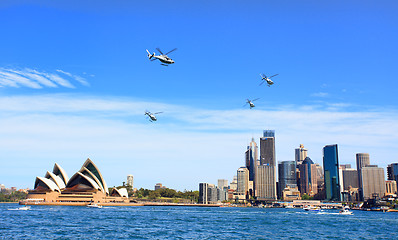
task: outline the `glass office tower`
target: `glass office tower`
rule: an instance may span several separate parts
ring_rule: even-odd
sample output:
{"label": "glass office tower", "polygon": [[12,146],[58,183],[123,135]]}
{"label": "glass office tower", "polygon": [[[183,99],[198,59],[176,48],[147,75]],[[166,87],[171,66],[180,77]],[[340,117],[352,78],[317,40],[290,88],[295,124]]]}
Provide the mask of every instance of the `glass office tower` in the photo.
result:
{"label": "glass office tower", "polygon": [[339,176],[339,167],[338,154],[338,150],[337,143],[333,145],[328,145],[323,148],[323,155],[324,177],[324,181],[326,193],[326,200],[337,201],[341,200]]}

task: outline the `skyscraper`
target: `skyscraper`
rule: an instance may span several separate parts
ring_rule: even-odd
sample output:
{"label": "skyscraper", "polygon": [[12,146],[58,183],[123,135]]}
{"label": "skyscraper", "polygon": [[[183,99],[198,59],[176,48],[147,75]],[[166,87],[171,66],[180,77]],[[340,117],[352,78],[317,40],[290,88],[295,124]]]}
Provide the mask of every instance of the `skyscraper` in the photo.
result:
{"label": "skyscraper", "polygon": [[252,138],[252,140],[247,148],[247,151],[245,152],[246,166],[248,168],[249,172],[249,179],[250,181],[254,181],[255,177],[255,171],[257,163],[258,155],[258,148],[256,143],[254,140],[254,138]]}
{"label": "skyscraper", "polygon": [[261,165],[257,166],[255,186],[256,191],[255,194],[258,199],[273,200],[277,199],[276,198],[276,193],[275,172],[275,167],[267,165]]}
{"label": "skyscraper", "polygon": [[326,192],[326,200],[339,201],[341,200],[340,187],[339,167],[338,156],[338,150],[337,143],[333,145],[328,145],[323,148],[323,155],[324,177],[324,184]]}
{"label": "skyscraper", "polygon": [[343,172],[343,180],[344,190],[349,190],[350,186],[352,188],[358,188],[359,184],[358,179],[358,175],[357,170],[349,168],[345,168],[347,169],[343,169],[342,174]]}
{"label": "skyscraper", "polygon": [[237,170],[237,193],[240,195],[247,195],[249,190],[249,172],[247,168],[246,167],[242,167]]}
{"label": "skyscraper", "polygon": [[127,186],[131,187],[132,189],[133,187],[133,175],[128,175],[127,178]]}
{"label": "skyscraper", "polygon": [[387,168],[387,174],[388,180],[393,180],[398,182],[398,163],[391,163],[393,164],[389,164]]}
{"label": "skyscraper", "polygon": [[365,167],[362,167],[361,171],[362,187],[362,196],[364,200],[365,200],[375,197],[373,196],[383,197],[385,194],[386,190],[386,186],[384,173],[384,169],[373,165],[369,165]]}
{"label": "skyscraper", "polygon": [[199,183],[199,203],[203,204],[207,204],[208,202],[208,190],[207,192],[208,187],[208,183]]}
{"label": "skyscraper", "polygon": [[307,149],[305,149],[303,144],[300,144],[299,148],[296,148],[295,151],[295,158],[296,164],[297,166],[301,164],[307,156]]}
{"label": "skyscraper", "polygon": [[276,166],[275,151],[275,134],[274,130],[264,130],[264,135],[260,140],[260,165],[263,165]]}
{"label": "skyscraper", "polygon": [[282,190],[288,186],[293,187],[291,188],[297,187],[296,182],[296,162],[294,161],[283,161],[278,164],[278,173],[279,183],[278,190],[279,196],[282,196]]}
{"label": "skyscraper", "polygon": [[363,196],[362,187],[363,186],[361,176],[362,178],[361,170],[362,168],[368,166],[366,165],[370,165],[370,161],[369,154],[367,153],[357,153],[356,156],[356,161],[358,176],[358,185],[359,189],[358,190],[360,198],[360,200],[363,200]]}
{"label": "skyscraper", "polygon": [[316,194],[317,194],[318,190],[317,183],[317,167],[312,160],[308,157],[306,157],[304,161],[299,165],[300,175],[300,191],[302,195],[305,194],[312,196]]}
{"label": "skyscraper", "polygon": [[224,179],[218,179],[218,188],[220,188],[222,190],[228,189],[228,180]]}
{"label": "skyscraper", "polygon": [[[275,145],[275,130],[263,130],[263,136],[260,140],[260,164],[257,168],[255,180],[255,186],[256,196],[267,199],[276,199],[276,168]],[[261,189],[257,188],[260,187]]]}

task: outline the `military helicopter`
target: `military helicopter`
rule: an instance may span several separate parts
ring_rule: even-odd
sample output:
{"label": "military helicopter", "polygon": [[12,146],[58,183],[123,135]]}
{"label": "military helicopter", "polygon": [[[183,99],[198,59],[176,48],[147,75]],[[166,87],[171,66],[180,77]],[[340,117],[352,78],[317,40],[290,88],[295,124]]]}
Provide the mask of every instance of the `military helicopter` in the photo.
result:
{"label": "military helicopter", "polygon": [[158,114],[163,113],[161,112],[152,113],[148,111],[147,112],[146,110],[144,115],[147,115],[149,117],[149,121],[152,122],[157,121],[157,119],[155,115]]}
{"label": "military helicopter", "polygon": [[247,106],[245,105],[249,104],[250,108],[251,109],[255,107],[256,106],[252,103],[255,101],[261,98],[255,98],[257,99],[252,99],[254,100],[247,99],[246,104],[243,106]]}
{"label": "military helicopter", "polygon": [[175,62],[172,59],[167,56],[167,54],[168,54],[178,49],[176,48],[174,48],[174,49],[170,51],[165,54],[158,48],[155,49],[162,55],[155,55],[155,51],[152,55],[148,50],[146,50],[148,54],[148,58],[152,61],[158,60],[162,62],[161,65],[166,66],[170,65],[168,64],[172,64]]}
{"label": "military helicopter", "polygon": [[262,79],[260,80],[265,80],[259,84],[261,85],[265,82],[267,82],[268,86],[269,87],[275,83],[271,80],[271,78],[276,76],[279,74],[276,74],[272,76],[268,77],[264,74],[260,74],[260,75]]}

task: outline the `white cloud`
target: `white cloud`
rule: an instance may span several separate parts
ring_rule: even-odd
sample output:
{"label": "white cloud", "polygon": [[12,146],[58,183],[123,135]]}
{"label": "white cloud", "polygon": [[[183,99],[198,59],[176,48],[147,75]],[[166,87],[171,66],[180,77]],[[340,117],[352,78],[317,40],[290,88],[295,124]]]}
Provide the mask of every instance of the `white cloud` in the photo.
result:
{"label": "white cloud", "polygon": [[324,92],[317,92],[319,93],[315,93],[311,94],[311,96],[316,97],[327,97],[330,95],[328,93]]}
{"label": "white cloud", "polygon": [[[79,169],[85,158],[90,157],[99,167],[110,186],[121,184],[125,179],[127,174],[134,174],[137,187],[152,188],[156,182],[161,182],[167,186],[181,190],[185,189],[196,189],[200,181],[216,183],[218,178],[226,178],[231,180],[238,167],[244,164],[244,151],[252,136],[259,142],[263,129],[276,129],[277,161],[294,160],[294,150],[301,142],[309,151],[309,156],[316,162],[322,164],[322,147],[328,144],[339,143],[340,163],[350,163],[355,167],[355,152],[370,152],[371,162],[384,167],[390,162],[398,160],[390,157],[398,155],[398,151],[395,146],[398,139],[398,112],[394,110],[364,111],[355,112],[343,111],[345,104],[336,104],[341,111],[331,111],[309,106],[297,106],[281,107],[270,110],[244,110],[240,109],[222,110],[199,109],[185,106],[118,98],[81,97],[76,95],[44,95],[38,96],[0,97],[0,143],[2,147],[0,175],[6,177],[21,174],[18,180],[21,187],[32,185],[36,175],[42,175],[57,162],[71,175]],[[151,123],[145,119],[144,112],[146,108],[165,112],[159,116],[157,122]]]}
{"label": "white cloud", "polygon": [[90,86],[90,85],[86,80],[86,79],[77,75],[74,75],[68,72],[67,72],[60,70],[56,70],[56,71],[64,74],[74,79],[80,83],[85,86]]}
{"label": "white cloud", "polygon": [[[37,89],[40,89],[44,87],[48,87],[52,88],[59,87],[76,88],[69,80],[59,76],[58,74],[42,72],[26,68],[22,70],[7,68],[0,68],[0,87],[25,87]],[[89,86],[89,83],[83,77],[59,70],[55,70],[66,75],[72,79],[77,81],[81,84],[85,86]]]}

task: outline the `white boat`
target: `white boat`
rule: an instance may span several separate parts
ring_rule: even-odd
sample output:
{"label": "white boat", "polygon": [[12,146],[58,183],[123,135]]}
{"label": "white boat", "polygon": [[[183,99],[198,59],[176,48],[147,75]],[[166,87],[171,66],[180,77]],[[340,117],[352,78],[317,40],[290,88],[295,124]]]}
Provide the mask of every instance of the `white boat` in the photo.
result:
{"label": "white boat", "polygon": [[354,213],[352,211],[348,211],[350,210],[349,207],[345,206],[344,208],[343,206],[343,209],[339,211],[339,214],[344,215],[350,215]]}
{"label": "white boat", "polygon": [[102,208],[102,206],[98,204],[94,203],[91,203],[87,205],[87,207],[94,208]]}
{"label": "white boat", "polygon": [[310,206],[306,206],[302,208],[306,211],[319,211],[322,209],[320,207]]}
{"label": "white boat", "polygon": [[20,207],[19,206],[18,210],[30,210],[30,208],[32,207],[28,206],[24,205],[26,206]]}

